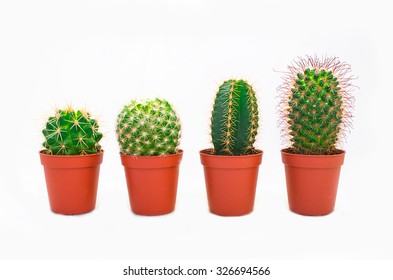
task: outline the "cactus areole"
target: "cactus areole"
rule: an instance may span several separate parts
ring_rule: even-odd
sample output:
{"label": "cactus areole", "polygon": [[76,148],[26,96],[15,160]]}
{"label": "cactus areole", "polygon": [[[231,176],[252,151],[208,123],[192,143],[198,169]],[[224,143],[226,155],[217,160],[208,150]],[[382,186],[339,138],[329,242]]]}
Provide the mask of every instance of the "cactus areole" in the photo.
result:
{"label": "cactus areole", "polygon": [[284,78],[284,83],[279,89],[282,93],[281,112],[284,137],[290,141],[291,146],[287,151],[292,153],[301,154],[327,155],[338,153],[337,145],[343,137],[346,129],[350,124],[351,111],[353,99],[350,94],[350,90],[351,86],[350,81],[352,77],[346,76],[350,71],[350,67],[347,63],[342,63],[336,58],[328,58],[320,59],[313,57],[308,57],[304,59],[302,57],[292,65],[287,68],[290,70]]}
{"label": "cactus areole", "polygon": [[211,120],[211,134],[214,147],[214,154],[221,155],[244,155],[257,153],[253,145],[258,129],[258,105],[254,90],[245,80],[227,80],[220,86],[215,99]]}

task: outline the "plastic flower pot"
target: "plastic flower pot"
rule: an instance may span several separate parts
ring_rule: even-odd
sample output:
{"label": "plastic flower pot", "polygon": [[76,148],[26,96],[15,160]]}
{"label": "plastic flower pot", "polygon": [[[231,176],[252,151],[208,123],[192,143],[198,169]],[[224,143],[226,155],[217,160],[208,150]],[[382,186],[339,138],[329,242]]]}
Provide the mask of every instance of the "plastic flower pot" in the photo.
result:
{"label": "plastic flower pot", "polygon": [[42,152],[41,150],[40,155],[41,162],[44,167],[45,176],[50,206],[51,210],[55,213],[68,215],[81,214],[90,212],[95,209],[99,175],[100,165],[103,159],[103,152],[87,155],[49,155]]}
{"label": "plastic flower pot", "polygon": [[259,166],[261,164],[263,151],[258,150],[257,154],[237,156],[227,156],[215,155],[211,153],[211,149],[200,150],[200,158],[204,169],[206,188],[209,207],[210,212],[222,216],[239,216],[248,214],[253,211],[255,197]]}
{"label": "plastic flower pot", "polygon": [[285,166],[286,181],[289,206],[290,210],[296,213],[303,215],[315,216],[326,215],[334,211],[341,166],[344,161],[345,151],[339,150],[339,154],[329,155],[311,155],[295,154],[289,153],[285,150],[281,150],[282,160]]}
{"label": "plastic flower pot", "polygon": [[121,159],[125,172],[131,209],[135,214],[152,216],[153,215],[161,215],[173,212],[175,208],[177,191],[179,168],[183,153],[181,149],[178,152],[179,153],[161,156],[133,156],[120,153]]}

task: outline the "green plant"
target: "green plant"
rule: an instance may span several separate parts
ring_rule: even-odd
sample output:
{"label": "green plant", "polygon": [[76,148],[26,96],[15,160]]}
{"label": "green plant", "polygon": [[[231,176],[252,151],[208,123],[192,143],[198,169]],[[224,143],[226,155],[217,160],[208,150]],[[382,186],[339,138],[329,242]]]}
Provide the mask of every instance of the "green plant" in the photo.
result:
{"label": "green plant", "polygon": [[351,81],[354,77],[348,75],[352,69],[349,64],[340,62],[337,57],[318,59],[320,58],[307,56],[306,58],[300,58],[288,67],[288,71],[283,78],[284,82],[278,89],[281,94],[280,112],[284,138],[290,140],[291,146],[288,151],[299,154],[332,154],[337,153],[337,145],[344,136],[347,129],[351,124],[351,110],[353,106],[353,98],[351,94],[352,86]]}
{"label": "green plant", "polygon": [[179,141],[181,134],[181,127],[179,119],[176,113],[169,103],[166,100],[157,98],[153,100],[147,100],[139,102],[134,100],[124,106],[122,112],[118,115],[116,132],[121,152],[126,155],[149,156],[173,154],[177,153],[178,149]]}
{"label": "green plant", "polygon": [[253,146],[258,130],[258,105],[254,90],[245,80],[227,80],[220,86],[215,98],[211,120],[211,134],[214,147],[214,153],[218,155],[244,155],[257,152]]}
{"label": "green plant", "polygon": [[63,110],[59,109],[55,111],[55,115],[49,117],[45,127],[42,132],[45,137],[45,140],[43,144],[45,154],[62,155],[77,155],[94,154],[101,151],[101,146],[98,144],[102,137],[102,133],[98,131],[99,127],[97,121],[91,118],[90,113],[83,110],[78,110],[76,111],[70,107]]}

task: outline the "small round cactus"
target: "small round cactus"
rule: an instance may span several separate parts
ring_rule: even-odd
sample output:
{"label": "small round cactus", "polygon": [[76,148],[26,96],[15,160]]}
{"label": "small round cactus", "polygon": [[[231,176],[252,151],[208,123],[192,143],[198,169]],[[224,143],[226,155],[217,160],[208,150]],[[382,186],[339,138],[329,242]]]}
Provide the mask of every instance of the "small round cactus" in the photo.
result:
{"label": "small round cactus", "polygon": [[122,112],[118,115],[116,131],[121,153],[128,155],[145,156],[157,156],[177,153],[181,134],[181,127],[179,119],[176,113],[169,103],[166,100],[157,98],[153,100],[146,100],[139,102],[135,100],[124,106]]}
{"label": "small round cactus", "polygon": [[70,107],[63,110],[59,109],[55,111],[55,115],[49,117],[45,127],[42,132],[45,137],[45,140],[43,144],[45,154],[60,155],[79,155],[94,154],[101,151],[101,146],[98,144],[102,137],[102,133],[98,131],[99,127],[96,120],[91,118],[90,113],[83,110],[78,110],[76,111]]}
{"label": "small round cactus", "polygon": [[257,153],[253,145],[258,131],[258,106],[256,96],[252,86],[243,80],[227,80],[220,86],[216,96],[212,112],[211,123],[211,134],[214,147],[214,153],[218,155],[244,155]]}
{"label": "small round cactus", "polygon": [[300,154],[319,154],[324,155],[337,153],[337,145],[350,123],[352,114],[353,97],[350,93],[352,88],[351,81],[354,76],[348,76],[351,70],[350,65],[340,62],[337,57],[320,59],[309,56],[305,58],[300,58],[287,68],[289,69],[284,78],[284,82],[278,89],[282,95],[280,110],[280,114],[282,118],[284,137],[290,141],[291,145],[290,152]]}

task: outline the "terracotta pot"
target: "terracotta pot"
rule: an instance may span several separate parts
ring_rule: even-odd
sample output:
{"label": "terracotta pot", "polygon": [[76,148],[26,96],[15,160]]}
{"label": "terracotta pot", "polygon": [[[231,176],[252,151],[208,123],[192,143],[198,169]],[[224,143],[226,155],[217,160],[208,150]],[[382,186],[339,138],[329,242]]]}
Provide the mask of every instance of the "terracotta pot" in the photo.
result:
{"label": "terracotta pot", "polygon": [[103,157],[103,152],[89,155],[74,155],[70,156],[52,155],[45,154],[41,150],[40,155],[41,162],[44,167],[45,176],[48,194],[51,210],[55,213],[69,215],[86,213],[91,211],[95,208],[100,167]]}
{"label": "terracotta pot", "polygon": [[259,166],[261,163],[263,152],[258,150],[258,154],[239,156],[223,156],[211,154],[211,149],[200,150],[200,156],[201,162],[204,167],[205,180],[209,207],[210,212],[222,216],[239,216],[247,214],[253,211],[258,174]]}
{"label": "terracotta pot", "polygon": [[161,215],[173,212],[175,207],[178,181],[179,167],[182,157],[184,151],[180,150],[175,154],[160,156],[131,156],[120,153],[122,163],[124,167],[128,189],[129,198],[132,211],[136,214],[143,215]]}
{"label": "terracotta pot", "polygon": [[285,166],[288,199],[290,210],[299,214],[313,216],[326,215],[330,213],[334,210],[341,166],[344,161],[345,151],[339,150],[339,154],[329,155],[310,155],[292,154],[282,150],[282,160]]}

